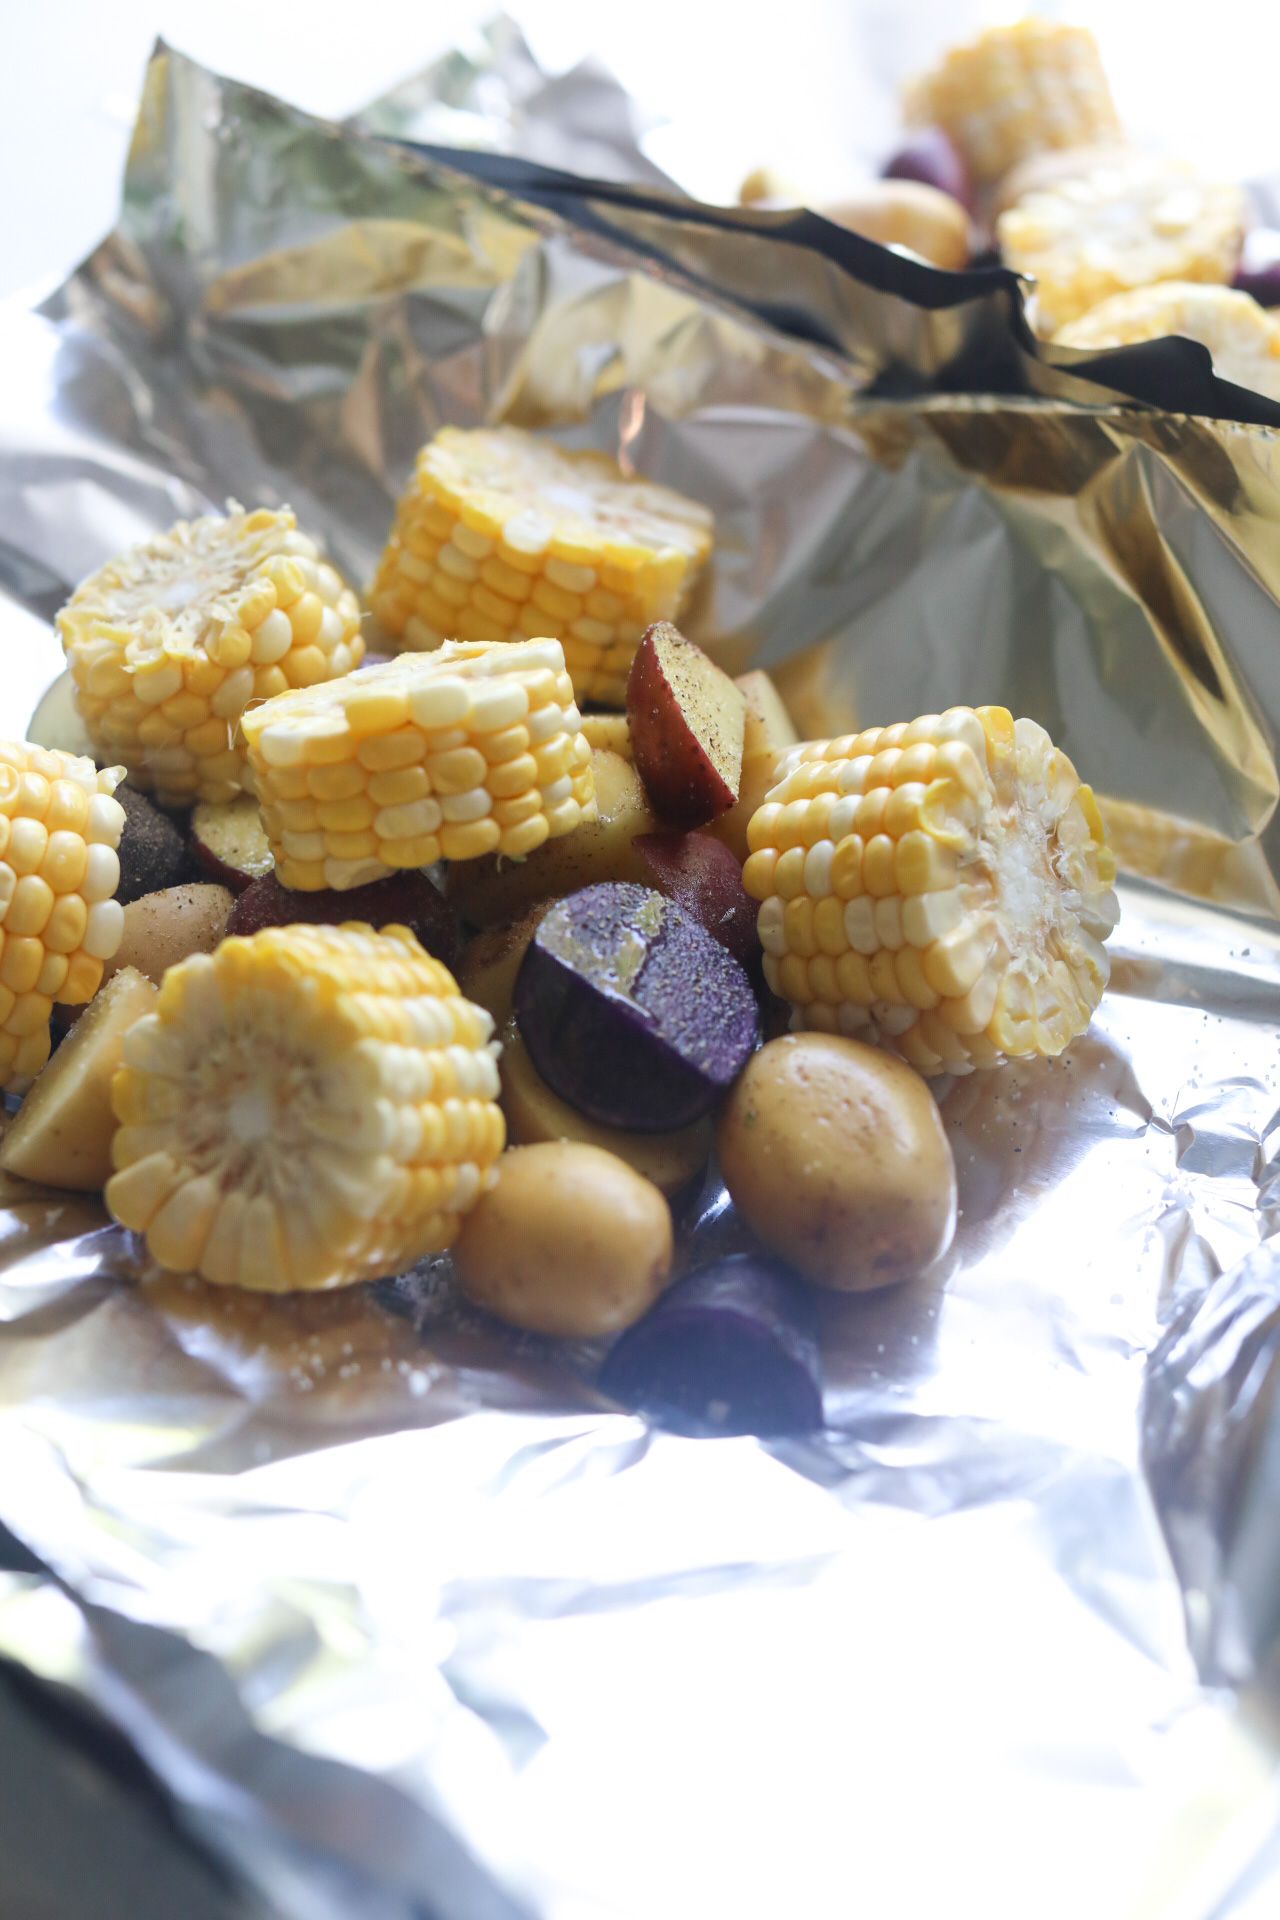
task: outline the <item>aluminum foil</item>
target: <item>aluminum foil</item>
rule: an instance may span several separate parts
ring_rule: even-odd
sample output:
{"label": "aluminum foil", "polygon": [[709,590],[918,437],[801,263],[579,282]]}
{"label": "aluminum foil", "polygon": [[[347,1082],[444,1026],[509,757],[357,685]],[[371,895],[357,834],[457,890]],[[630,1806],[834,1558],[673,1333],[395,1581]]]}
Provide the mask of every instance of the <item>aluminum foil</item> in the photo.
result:
{"label": "aluminum foil", "polygon": [[[224,499],[291,503],[354,579],[367,579],[414,450],[439,422],[503,418],[626,457],[715,508],[720,545],[694,631],[731,666],[770,665],[806,729],[996,699],[1043,720],[1103,793],[1128,870],[1110,995],[1067,1055],[961,1081],[942,1100],[961,1182],[961,1227],[945,1270],[883,1296],[822,1298],[826,1430],[809,1441],[684,1440],[613,1412],[593,1388],[601,1350],[517,1336],[459,1307],[444,1259],[398,1281],[322,1299],[243,1298],[154,1272],[93,1201],[8,1183],[0,1199],[0,1515],[53,1572],[0,1579],[0,1650],[122,1725],[201,1833],[285,1913],[605,1920],[980,1913],[988,1920],[1258,1920],[1280,1901],[1280,1814],[1273,1716],[1277,1149],[1280,1144],[1280,931],[1275,918],[1280,508],[1267,415],[1217,422],[1133,404],[1033,358],[1009,276],[940,276],[799,220],[730,215],[526,169],[508,154],[448,157],[316,121],[160,49],[150,71],[117,231],[39,312],[0,311],[0,577],[24,613],[6,663],[4,727],[20,731],[51,651],[45,621],[69,584],[124,542]],[[713,1173],[682,1231],[690,1258],[740,1245],[743,1234]],[[1132,362],[1174,396],[1206,368],[1178,353]]]}

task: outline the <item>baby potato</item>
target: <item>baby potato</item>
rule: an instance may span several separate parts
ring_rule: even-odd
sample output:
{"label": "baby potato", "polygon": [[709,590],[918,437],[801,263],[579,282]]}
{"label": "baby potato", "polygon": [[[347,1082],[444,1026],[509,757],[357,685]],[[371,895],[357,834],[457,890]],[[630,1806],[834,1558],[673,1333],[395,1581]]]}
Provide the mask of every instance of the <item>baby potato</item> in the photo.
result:
{"label": "baby potato", "polygon": [[841,1292],[874,1289],[912,1277],[944,1252],[953,1237],[956,1213],[956,1179],[951,1150],[935,1103],[923,1079],[907,1064],[885,1052],[841,1036],[806,1031],[772,1040],[750,1058],[721,1112],[716,1141],[722,1172],[734,1202],[754,1231],[807,1279]]}
{"label": "baby potato", "polygon": [[465,1215],[452,1254],[461,1289],[470,1300],[514,1325],[549,1335],[584,1339],[615,1333],[641,1318],[662,1290],[670,1272],[673,1238],[670,1210],[659,1190],[608,1151],[590,1145],[560,1141],[510,1148],[494,1164],[495,1183]]}
{"label": "baby potato", "polygon": [[105,964],[104,982],[129,965],[159,986],[167,969],[194,953],[211,953],[223,937],[235,900],[229,889],[209,882],[179,885],[143,895],[125,906],[123,933],[115,956]]}

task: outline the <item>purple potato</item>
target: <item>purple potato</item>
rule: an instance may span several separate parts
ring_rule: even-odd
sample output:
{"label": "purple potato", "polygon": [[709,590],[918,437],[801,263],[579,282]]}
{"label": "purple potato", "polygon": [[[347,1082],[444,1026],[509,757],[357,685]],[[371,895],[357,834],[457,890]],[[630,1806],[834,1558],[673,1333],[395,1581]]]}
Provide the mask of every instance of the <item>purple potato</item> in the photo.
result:
{"label": "purple potato", "polygon": [[757,930],[757,907],[743,888],[741,866],[727,845],[702,833],[658,832],[638,835],[632,843],[660,891],[681,906],[745,967],[751,970],[761,951]]}
{"label": "purple potato", "polygon": [[641,1133],[686,1127],[708,1112],[759,1043],[758,1008],[744,969],[687,912],[661,894],[629,883],[607,882],[586,888],[556,903],[542,919],[517,974],[514,1005],[518,1028],[539,1075],[570,1105],[600,1123]]}
{"label": "purple potato", "polygon": [[1256,228],[1246,236],[1233,284],[1235,288],[1248,294],[1264,307],[1280,307],[1280,231],[1270,228]]}
{"label": "purple potato", "polygon": [[974,210],[974,190],[963,157],[942,129],[928,127],[917,133],[893,155],[881,170],[881,178],[910,180],[938,189],[954,198],[972,214]]}
{"label": "purple potato", "polygon": [[625,1332],[608,1354],[598,1382],[602,1392],[660,1425],[695,1434],[753,1434],[768,1436],[812,1431],[823,1423],[821,1372],[816,1317],[811,1301],[798,1283],[755,1255],[738,1253],[689,1275],[666,1291],[646,1316]]}
{"label": "purple potato", "polygon": [[436,887],[419,871],[407,870],[347,891],[319,890],[305,893],[284,887],[272,872],[252,881],[237,897],[226,927],[227,935],[252,935],[267,927],[300,923],[334,925],[349,921],[365,922],[377,929],[392,923],[407,926],[427,952],[451,968],[458,949],[458,924],[452,908]]}

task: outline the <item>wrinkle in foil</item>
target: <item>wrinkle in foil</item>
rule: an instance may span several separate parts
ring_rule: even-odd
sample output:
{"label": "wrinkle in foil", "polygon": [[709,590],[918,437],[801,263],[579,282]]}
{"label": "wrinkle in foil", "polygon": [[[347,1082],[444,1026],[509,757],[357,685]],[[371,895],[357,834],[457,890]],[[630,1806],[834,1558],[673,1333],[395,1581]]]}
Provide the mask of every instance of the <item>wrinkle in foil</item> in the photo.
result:
{"label": "wrinkle in foil", "polygon": [[[1078,380],[1052,398],[938,393],[890,404],[875,384],[904,366],[925,387],[1000,325],[1008,290],[930,310],[749,223],[732,234],[605,200],[524,200],[434,156],[319,122],[162,51],[149,73],[119,228],[39,315],[5,313],[0,455],[2,578],[36,613],[121,543],[223,500],[292,504],[355,580],[368,578],[413,452],[439,422],[507,418],[577,445],[606,445],[715,508],[720,546],[694,629],[730,666],[768,665],[806,730],[824,731],[989,699],[1041,718],[1103,793],[1122,856],[1186,897],[1127,884],[1110,991],[1090,1031],[1057,1062],[1023,1062],[942,1090],[962,1195],[957,1241],[942,1269],[889,1294],[822,1298],[826,1430],[776,1445],[658,1435],[603,1404],[593,1386],[602,1349],[516,1336],[459,1303],[445,1258],[387,1285],[317,1299],[240,1297],[155,1271],[91,1200],[9,1184],[0,1197],[0,1514],[66,1585],[15,1575],[0,1587],[0,1647],[122,1724],[210,1840],[286,1912],[632,1920],[842,1914],[1189,1920],[1262,1912],[1274,1882],[1275,1738],[1269,1729],[1272,1269],[1280,1138],[1280,943],[1275,916],[1277,497],[1270,429],[1128,408]],[[684,1230],[692,1259],[742,1246],[744,1232],[713,1173]]]}

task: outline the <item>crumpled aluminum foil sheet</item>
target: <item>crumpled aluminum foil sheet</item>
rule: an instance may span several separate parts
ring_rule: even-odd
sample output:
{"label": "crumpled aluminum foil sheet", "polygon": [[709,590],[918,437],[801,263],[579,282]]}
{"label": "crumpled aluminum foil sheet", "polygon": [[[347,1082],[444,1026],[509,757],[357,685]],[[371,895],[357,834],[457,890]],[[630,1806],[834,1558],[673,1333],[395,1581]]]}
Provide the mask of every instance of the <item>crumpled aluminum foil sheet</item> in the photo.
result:
{"label": "crumpled aluminum foil sheet", "polygon": [[[39,314],[0,313],[0,570],[33,616],[123,542],[223,499],[290,501],[355,579],[367,578],[413,451],[439,421],[503,417],[627,455],[716,508],[722,545],[695,628],[731,665],[770,664],[806,727],[996,698],[1045,720],[1106,794],[1129,866],[1179,883],[1184,897],[1128,881],[1109,997],[1067,1055],[957,1082],[943,1099],[961,1182],[962,1225],[945,1271],[883,1296],[822,1298],[827,1430],[808,1442],[679,1439],[612,1412],[592,1389],[599,1350],[518,1337],[459,1307],[443,1260],[397,1282],[316,1299],[236,1296],[151,1271],[93,1201],[8,1183],[0,1200],[0,1516],[58,1576],[0,1579],[0,1649],[124,1727],[196,1828],[284,1913],[581,1920],[980,1912],[989,1920],[1262,1920],[1280,1897],[1280,1804],[1272,1723],[1275,1231],[1280,1140],[1280,930],[1274,922],[1276,503],[1271,431],[1060,397],[883,397],[883,375],[909,365],[922,383],[965,361],[946,329],[1021,349],[1004,283],[963,284],[903,331],[905,297],[778,233],[675,219],[679,240],[622,232],[621,202],[514,199],[452,163],[307,117],[161,50],[150,72],[118,230]],[[741,1232],[713,1175],[684,1231],[693,1257],[739,1245]],[[823,307],[804,338],[760,320],[780,290]],[[31,704],[16,660],[2,724],[20,729]],[[758,301],[738,282],[755,250]]]}

